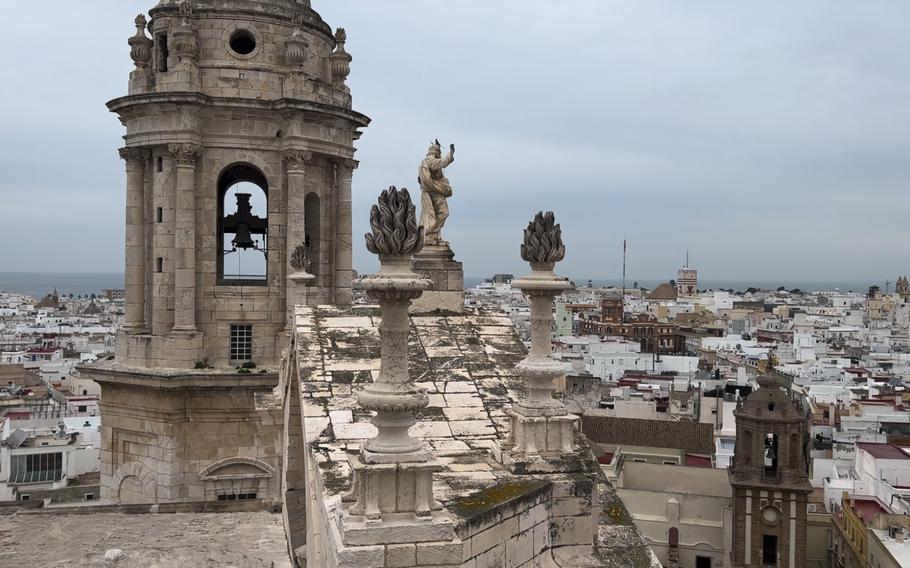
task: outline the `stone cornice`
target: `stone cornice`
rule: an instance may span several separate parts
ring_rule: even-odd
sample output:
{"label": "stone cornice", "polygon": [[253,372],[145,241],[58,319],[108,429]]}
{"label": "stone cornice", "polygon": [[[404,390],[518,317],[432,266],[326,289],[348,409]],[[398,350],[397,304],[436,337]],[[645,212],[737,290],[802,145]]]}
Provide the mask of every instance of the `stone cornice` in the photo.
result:
{"label": "stone cornice", "polygon": [[281,111],[285,110],[326,115],[348,121],[354,128],[365,128],[371,123],[371,118],[358,112],[340,107],[309,101],[283,98],[270,101],[251,99],[220,97],[213,97],[198,93],[185,92],[181,93],[150,93],[124,96],[108,101],[107,106],[110,111],[118,114],[150,104],[159,105],[163,103],[172,103],[178,105],[192,105],[234,108],[244,108]]}
{"label": "stone cornice", "polygon": [[114,362],[105,364],[80,367],[80,371],[93,380],[102,384],[127,385],[168,390],[198,388],[208,389],[219,388],[247,388],[259,391],[272,388],[278,384],[278,376],[276,372],[242,374],[231,371],[222,372],[212,371],[189,372],[176,369],[154,369],[131,367]]}

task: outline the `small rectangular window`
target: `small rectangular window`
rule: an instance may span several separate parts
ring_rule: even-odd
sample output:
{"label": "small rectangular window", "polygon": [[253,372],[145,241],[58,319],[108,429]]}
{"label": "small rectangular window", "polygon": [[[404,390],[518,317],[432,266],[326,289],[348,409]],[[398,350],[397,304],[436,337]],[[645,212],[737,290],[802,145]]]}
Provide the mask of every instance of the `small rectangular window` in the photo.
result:
{"label": "small rectangular window", "polygon": [[158,70],[161,72],[168,72],[168,59],[169,55],[168,48],[168,38],[167,34],[162,34],[158,36],[158,47],[159,59]]}
{"label": "small rectangular window", "polygon": [[158,158],[157,156],[157,172],[163,172],[163,157],[159,156]]}
{"label": "small rectangular window", "polygon": [[85,494],[84,495],[84,501],[90,501],[94,500],[94,494],[92,493],[87,493]]}
{"label": "small rectangular window", "polygon": [[87,406],[85,405],[82,405],[78,406],[78,412],[87,412]]}
{"label": "small rectangular window", "polygon": [[162,273],[163,271],[163,258],[159,256],[156,260],[156,272],[158,273]]}
{"label": "small rectangular window", "polygon": [[162,223],[163,221],[163,208],[161,207],[157,207],[156,210],[156,222],[158,223]]}
{"label": "small rectangular window", "polygon": [[252,358],[252,325],[230,325],[230,361],[250,361]]}
{"label": "small rectangular window", "polygon": [[28,494],[20,494],[19,496],[19,500],[24,501],[30,500],[30,495]]}

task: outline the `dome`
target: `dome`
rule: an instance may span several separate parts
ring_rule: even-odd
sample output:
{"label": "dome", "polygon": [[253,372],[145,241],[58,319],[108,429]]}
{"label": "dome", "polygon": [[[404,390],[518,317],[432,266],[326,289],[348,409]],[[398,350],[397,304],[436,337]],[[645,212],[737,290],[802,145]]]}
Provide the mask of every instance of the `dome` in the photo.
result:
{"label": "dome", "polygon": [[661,284],[650,293],[646,298],[650,300],[677,300],[677,289],[669,283],[666,282]]}

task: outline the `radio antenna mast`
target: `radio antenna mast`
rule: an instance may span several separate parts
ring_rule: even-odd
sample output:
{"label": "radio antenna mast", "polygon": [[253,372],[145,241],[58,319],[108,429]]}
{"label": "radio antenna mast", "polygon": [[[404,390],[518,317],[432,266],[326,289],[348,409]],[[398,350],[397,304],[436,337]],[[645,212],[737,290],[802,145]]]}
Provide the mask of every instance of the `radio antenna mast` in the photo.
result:
{"label": "radio antenna mast", "polygon": [[627,242],[624,237],[623,244],[623,254],[622,277],[622,286],[621,307],[622,311],[621,316],[621,321],[625,323],[625,316],[624,305],[626,289],[626,268],[627,246]]}

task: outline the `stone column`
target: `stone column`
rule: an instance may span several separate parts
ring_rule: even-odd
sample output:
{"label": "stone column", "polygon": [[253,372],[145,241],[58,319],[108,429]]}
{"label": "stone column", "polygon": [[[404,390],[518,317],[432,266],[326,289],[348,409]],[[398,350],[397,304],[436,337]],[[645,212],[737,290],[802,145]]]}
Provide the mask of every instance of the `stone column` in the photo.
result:
{"label": "stone column", "polygon": [[196,161],[203,151],[200,147],[192,144],[170,144],[169,151],[175,155],[176,168],[175,231],[174,247],[175,263],[175,308],[174,331],[191,332],[196,331],[195,318],[196,238],[195,176]]}
{"label": "stone column", "polygon": [[287,175],[286,234],[286,274],[288,275],[286,285],[286,329],[292,327],[294,306],[306,303],[306,288],[315,278],[307,272],[310,260],[305,242],[306,226],[305,208],[306,186],[306,163],[312,159],[311,152],[299,150],[288,150],[283,154]]}
{"label": "stone column", "polygon": [[[370,218],[372,233],[367,235],[367,248],[381,259],[380,273],[359,279],[356,284],[380,304],[382,315],[380,329],[381,364],[378,378],[359,393],[358,400],[365,409],[377,412],[372,422],[378,430],[377,436],[364,442],[360,456],[351,458],[355,479],[341,525],[342,538],[347,546],[408,543],[447,540],[454,537],[452,522],[432,496],[432,476],[442,465],[434,460],[423,442],[410,436],[408,430],[416,421],[414,412],[427,406],[429,398],[425,392],[416,388],[409,375],[407,349],[410,326],[407,306],[432,284],[410,270],[410,256],[423,247],[423,227],[417,227],[415,208],[406,189],[399,191],[393,187],[381,194],[378,206],[373,206]],[[388,500],[389,494],[398,496]]]}
{"label": "stone column", "polygon": [[566,373],[566,365],[552,356],[552,314],[554,298],[572,286],[568,279],[556,276],[553,271],[556,263],[563,259],[565,252],[560,228],[551,212],[546,214],[540,212],[525,231],[524,243],[521,248],[523,259],[531,264],[532,274],[513,281],[512,286],[522,291],[528,298],[531,305],[531,348],[528,356],[516,366],[516,371],[525,378],[528,394],[508,411],[512,426],[510,440],[502,446],[504,463],[527,473],[567,472],[577,470],[581,465],[576,452],[575,436],[579,423],[579,417],[569,414],[562,402],[553,398],[554,380]]}
{"label": "stone column", "polygon": [[354,160],[344,160],[336,164],[336,177],[337,181],[335,222],[336,224],[334,252],[335,256],[334,293],[335,304],[343,306],[350,305],[352,301],[352,185],[353,172],[359,164]]}
{"label": "stone column", "polygon": [[126,316],[124,328],[127,333],[143,333],[146,329],[145,304],[145,272],[146,264],[145,227],[146,216],[144,204],[145,172],[149,151],[144,148],[126,148],[119,149],[120,157],[125,160],[127,179],[126,207],[125,260],[125,306]]}

